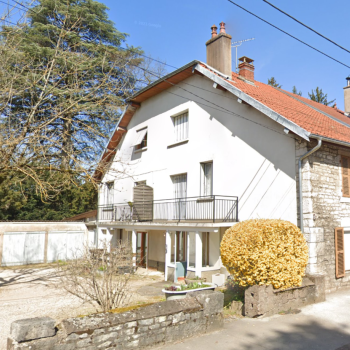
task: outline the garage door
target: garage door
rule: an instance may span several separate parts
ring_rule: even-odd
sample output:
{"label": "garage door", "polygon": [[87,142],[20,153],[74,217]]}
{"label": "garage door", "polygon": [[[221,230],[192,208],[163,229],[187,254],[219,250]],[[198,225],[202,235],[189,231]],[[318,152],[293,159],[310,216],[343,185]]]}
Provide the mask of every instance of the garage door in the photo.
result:
{"label": "garage door", "polygon": [[22,265],[34,263],[40,263],[44,262],[45,232],[38,231],[40,232],[5,232],[3,239],[3,247],[2,264],[3,266]]}
{"label": "garage door", "polygon": [[71,259],[77,255],[81,255],[84,247],[84,239],[85,231],[50,231],[48,235],[48,243],[47,256],[48,262],[51,262],[61,260]]}

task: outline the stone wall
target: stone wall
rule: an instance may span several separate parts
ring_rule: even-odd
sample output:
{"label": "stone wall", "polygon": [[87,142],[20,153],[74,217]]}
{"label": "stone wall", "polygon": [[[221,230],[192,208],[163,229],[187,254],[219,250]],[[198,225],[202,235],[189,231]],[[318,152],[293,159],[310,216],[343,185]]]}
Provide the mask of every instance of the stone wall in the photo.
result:
{"label": "stone wall", "polygon": [[[326,291],[329,292],[337,289],[341,287],[350,286],[350,272],[343,278],[337,279],[335,275],[335,243],[334,228],[344,226],[344,221],[349,220],[350,216],[350,201],[346,198],[342,198],[341,155],[350,156],[350,149],[341,146],[323,142],[321,148],[303,161],[302,173],[303,179],[303,194],[304,232],[309,248],[309,263],[307,269],[307,273],[315,273],[324,274],[326,278]],[[300,140],[296,142],[296,169],[298,169],[298,158],[316,146],[317,142],[315,139],[310,143]],[[299,185],[297,177],[297,190]],[[345,254],[350,254],[350,252],[345,252]]]}
{"label": "stone wall", "polygon": [[8,350],[20,350],[24,349],[39,350],[65,350],[82,349],[86,350],[105,349],[114,349],[112,350],[152,347],[170,342],[177,341],[192,336],[217,330],[223,328],[223,308],[224,296],[222,292],[197,292],[189,293],[185,299],[167,301],[150,305],[139,309],[117,314],[111,313],[97,314],[85,317],[67,319],[57,324],[54,320],[48,318],[26,319],[13,322],[11,326],[11,336],[8,340]]}
{"label": "stone wall", "polygon": [[269,316],[308,305],[320,302],[325,301],[325,281],[324,276],[318,276],[309,276],[303,279],[303,283],[301,287],[296,287],[283,290],[279,289],[275,290],[272,285],[267,286],[263,285],[262,286],[256,285],[250,287],[245,290],[244,303],[244,315],[248,317]]}

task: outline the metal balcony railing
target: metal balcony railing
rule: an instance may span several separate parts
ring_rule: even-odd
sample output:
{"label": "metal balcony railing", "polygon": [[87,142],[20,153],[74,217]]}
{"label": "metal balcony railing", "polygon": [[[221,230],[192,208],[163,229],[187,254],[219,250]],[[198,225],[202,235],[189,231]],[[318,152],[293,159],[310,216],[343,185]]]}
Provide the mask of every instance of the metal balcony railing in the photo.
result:
{"label": "metal balcony railing", "polygon": [[114,204],[99,206],[98,211],[98,221],[128,221],[143,222],[148,221],[159,222],[176,221],[174,222],[186,221],[191,222],[195,221],[202,222],[238,222],[238,197],[214,195],[212,196],[192,197],[171,199],[157,200],[141,202],[132,202],[121,204]]}

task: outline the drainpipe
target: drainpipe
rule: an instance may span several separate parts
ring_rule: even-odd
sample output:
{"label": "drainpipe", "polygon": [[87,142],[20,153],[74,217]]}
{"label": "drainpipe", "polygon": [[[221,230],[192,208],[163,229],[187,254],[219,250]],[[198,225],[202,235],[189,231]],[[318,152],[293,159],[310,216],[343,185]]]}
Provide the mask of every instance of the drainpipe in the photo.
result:
{"label": "drainpipe", "polygon": [[320,137],[314,137],[318,140],[318,144],[312,149],[303,155],[299,158],[298,166],[299,178],[299,202],[300,222],[300,229],[303,233],[304,229],[303,220],[303,205],[302,186],[302,161],[320,148],[322,144],[322,138]]}

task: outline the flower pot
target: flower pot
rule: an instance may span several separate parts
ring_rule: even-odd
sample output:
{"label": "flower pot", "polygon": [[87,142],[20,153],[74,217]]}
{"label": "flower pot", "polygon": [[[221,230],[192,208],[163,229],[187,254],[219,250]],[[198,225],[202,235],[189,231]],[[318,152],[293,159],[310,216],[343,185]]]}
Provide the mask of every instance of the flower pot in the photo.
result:
{"label": "flower pot", "polygon": [[[181,299],[185,298],[187,293],[204,290],[214,290],[216,287],[216,285],[211,283],[207,283],[205,284],[210,286],[206,287],[187,290],[180,290],[180,286],[176,286],[179,290],[175,291],[169,291],[164,289],[161,291],[165,293],[166,300],[170,300]],[[198,283],[198,279],[196,282]]]}

